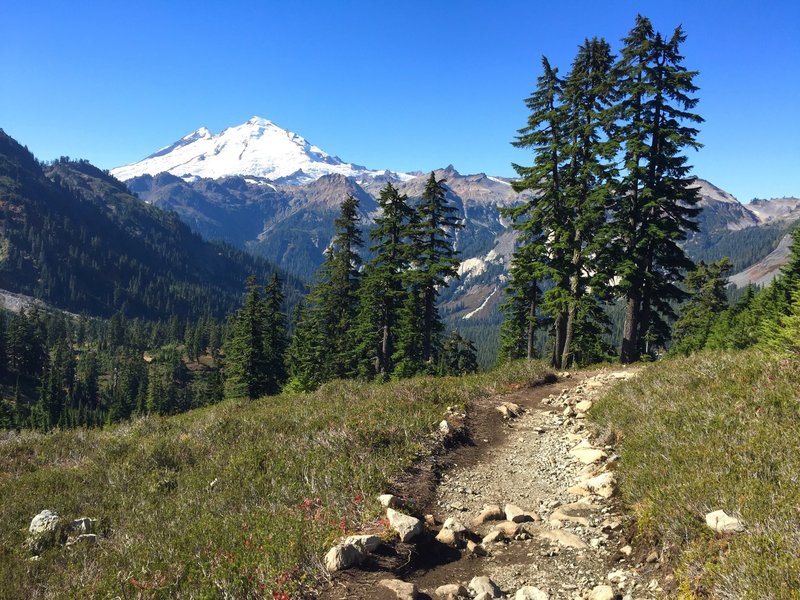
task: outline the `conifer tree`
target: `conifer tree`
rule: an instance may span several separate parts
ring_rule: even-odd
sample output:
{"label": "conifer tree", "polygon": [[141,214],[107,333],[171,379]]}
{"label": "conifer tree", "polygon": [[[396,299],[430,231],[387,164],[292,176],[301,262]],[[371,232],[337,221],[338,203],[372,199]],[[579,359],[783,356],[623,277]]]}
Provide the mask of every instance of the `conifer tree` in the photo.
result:
{"label": "conifer tree", "polygon": [[458,261],[452,235],[462,226],[456,214],[458,209],[447,201],[446,179],[438,180],[432,171],[416,208],[416,216],[408,225],[409,246],[409,267],[406,273],[406,283],[409,293],[403,307],[402,324],[398,336],[397,366],[402,370],[401,377],[427,370],[435,370],[434,362],[440,346],[440,339],[444,328],[439,315],[436,303],[441,289],[447,282],[448,278],[458,278]]}
{"label": "conifer tree", "polygon": [[408,265],[407,235],[409,222],[414,219],[415,211],[408,203],[406,195],[401,195],[395,187],[389,182],[381,191],[378,200],[382,213],[375,221],[375,226],[370,232],[370,239],[376,242],[369,248],[375,255],[365,266],[359,297],[357,336],[358,341],[359,371],[362,376],[385,378],[389,376],[393,369],[392,357],[395,351],[399,311],[405,299],[404,275]]}
{"label": "conifer tree", "polygon": [[727,307],[727,274],[731,269],[731,261],[726,257],[707,266],[702,260],[686,278],[685,283],[690,296],[688,301],[682,308],[680,318],[675,322],[672,334],[673,344],[670,353],[688,355],[704,348],[706,344],[715,320]]}
{"label": "conifer tree", "polygon": [[530,112],[526,127],[519,130],[514,147],[533,149],[534,161],[532,166],[512,165],[519,177],[512,185],[517,192],[529,192],[528,200],[518,206],[500,211],[511,219],[512,227],[517,233],[517,246],[510,266],[510,285],[506,290],[508,298],[503,307],[506,317],[503,329],[502,354],[507,358],[534,357],[533,343],[535,330],[541,321],[537,316],[541,284],[547,277],[554,283],[542,299],[542,310],[554,316],[554,347],[551,363],[555,366],[560,360],[566,322],[560,291],[564,286],[564,261],[566,252],[562,235],[556,235],[565,219],[564,183],[562,174],[566,141],[565,109],[562,101],[563,83],[547,58],[542,57],[543,74],[538,78],[536,90],[524,101]]}
{"label": "conifer tree", "polygon": [[684,152],[689,148],[698,148],[696,124],[703,120],[691,110],[696,106],[694,78],[697,73],[684,68],[680,48],[686,37],[679,26],[668,40],[655,32],[649,19],[638,15],[634,27],[626,38],[616,70],[618,100],[615,109],[620,140],[622,145],[623,171],[613,208],[617,245],[616,273],[618,277],[617,287],[625,302],[625,316],[620,358],[623,363],[635,361],[654,343],[662,343],[660,332],[665,331],[664,320],[675,315],[670,303],[685,297],[678,284],[692,264],[678,244],[685,239],[686,231],[696,231],[697,193]]}
{"label": "conifer tree", "polygon": [[271,394],[277,394],[287,377],[285,361],[285,355],[288,344],[286,329],[286,318],[282,310],[284,299],[281,281],[277,273],[274,273],[265,289],[265,298],[263,308],[263,323],[264,339],[263,344],[266,363],[263,378],[263,385],[264,393]]}
{"label": "conifer tree", "polygon": [[457,376],[476,372],[478,368],[477,359],[477,351],[472,341],[461,336],[460,332],[454,331],[445,338],[442,347],[438,371],[440,375],[452,375]]}
{"label": "conifer tree", "polygon": [[252,277],[247,280],[247,293],[242,307],[233,318],[231,324],[231,333],[224,346],[225,362],[225,392],[227,397],[238,397],[257,398],[267,392],[267,371],[269,367],[269,358],[265,343],[267,336],[265,330],[265,311],[264,304],[256,279]]}

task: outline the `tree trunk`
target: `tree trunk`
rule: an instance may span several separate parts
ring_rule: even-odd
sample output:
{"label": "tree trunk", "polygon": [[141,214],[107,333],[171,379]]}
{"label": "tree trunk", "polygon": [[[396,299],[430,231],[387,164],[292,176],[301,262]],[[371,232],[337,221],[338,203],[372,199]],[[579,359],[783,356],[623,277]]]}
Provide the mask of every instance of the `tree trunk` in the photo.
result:
{"label": "tree trunk", "polygon": [[535,323],[536,313],[536,304],[535,300],[532,300],[529,305],[529,310],[527,328],[527,359],[529,360],[533,359],[535,355],[534,344]]}
{"label": "tree trunk", "polygon": [[379,358],[379,370],[378,374],[384,376],[388,374],[388,361],[389,353],[390,329],[388,323],[384,323],[383,327],[382,336],[381,350]]}
{"label": "tree trunk", "polygon": [[635,362],[639,359],[639,340],[640,294],[639,290],[631,290],[627,296],[623,328],[623,336],[620,354],[620,361],[624,364]]}
{"label": "tree trunk", "polygon": [[565,337],[566,315],[562,312],[555,321],[554,328],[555,335],[553,353],[551,359],[551,367],[558,369],[560,369],[563,349],[563,344]]}
{"label": "tree trunk", "polygon": [[572,356],[570,349],[574,332],[574,326],[576,314],[576,306],[572,301],[567,314],[565,329],[564,341],[561,358],[561,368],[569,368]]}

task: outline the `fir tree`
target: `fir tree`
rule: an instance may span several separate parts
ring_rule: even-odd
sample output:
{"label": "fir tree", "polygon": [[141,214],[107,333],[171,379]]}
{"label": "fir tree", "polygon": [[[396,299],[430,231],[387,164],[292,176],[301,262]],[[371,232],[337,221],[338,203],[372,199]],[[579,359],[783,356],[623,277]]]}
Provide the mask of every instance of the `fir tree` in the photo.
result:
{"label": "fir tree", "polygon": [[359,364],[359,372],[362,376],[387,378],[394,368],[392,361],[396,345],[396,330],[400,309],[405,299],[406,290],[404,284],[405,272],[408,267],[407,235],[409,222],[414,219],[415,211],[408,203],[406,195],[402,195],[389,183],[381,190],[378,200],[382,213],[375,221],[375,226],[370,232],[370,239],[376,243],[369,248],[375,255],[365,266],[363,281],[360,289],[357,333]]}
{"label": "fir tree", "polygon": [[445,179],[437,180],[433,171],[427,180],[425,189],[416,207],[416,216],[409,224],[408,230],[409,242],[407,248],[409,256],[409,267],[406,273],[406,286],[409,292],[403,307],[395,361],[402,377],[427,370],[435,370],[434,362],[440,346],[440,338],[444,328],[436,304],[441,288],[446,285],[448,278],[458,278],[458,260],[452,239],[454,232],[462,226],[456,214],[458,209],[447,201]]}
{"label": "fir tree", "polygon": [[477,351],[472,341],[461,336],[459,332],[455,331],[446,337],[442,345],[438,371],[440,375],[449,375],[458,376],[476,372],[478,368],[477,361]]}
{"label": "fir tree", "polygon": [[714,322],[721,312],[727,308],[726,289],[728,285],[726,276],[731,269],[731,263],[726,257],[707,266],[702,260],[686,278],[685,282],[690,299],[682,308],[680,318],[675,322],[672,333],[673,345],[670,351],[674,354],[688,355],[705,347]]}
{"label": "fir tree", "polygon": [[277,394],[287,378],[285,355],[288,344],[286,329],[286,318],[282,310],[284,299],[281,282],[278,273],[274,273],[265,289],[265,298],[263,308],[263,325],[264,337],[263,346],[266,360],[265,371],[263,375],[263,388],[265,394]]}
{"label": "fir tree", "polygon": [[703,120],[691,111],[696,105],[694,78],[697,73],[684,68],[680,48],[686,37],[679,26],[668,40],[654,31],[649,20],[639,14],[634,27],[625,39],[619,62],[616,66],[618,98],[616,110],[623,157],[623,171],[613,210],[616,228],[618,289],[626,304],[620,359],[625,363],[634,361],[654,343],[661,343],[659,332],[665,331],[665,320],[675,315],[670,302],[683,298],[684,294],[678,286],[684,271],[691,269],[692,264],[678,244],[685,239],[687,231],[696,231],[697,193],[684,152],[688,148],[700,148],[693,125]]}
{"label": "fir tree", "polygon": [[265,313],[264,304],[256,279],[252,277],[247,280],[247,293],[242,307],[233,318],[231,324],[231,334],[224,347],[225,361],[225,391],[227,397],[236,397],[257,398],[267,392],[267,371],[269,367],[269,357],[264,344],[267,339],[265,328]]}

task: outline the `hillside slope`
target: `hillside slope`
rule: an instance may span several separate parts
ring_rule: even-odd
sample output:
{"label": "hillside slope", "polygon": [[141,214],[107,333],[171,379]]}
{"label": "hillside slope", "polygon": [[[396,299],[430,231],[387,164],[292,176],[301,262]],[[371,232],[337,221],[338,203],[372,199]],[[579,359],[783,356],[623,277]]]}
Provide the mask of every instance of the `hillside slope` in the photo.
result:
{"label": "hillside slope", "polygon": [[[129,192],[123,184],[86,162],[61,160],[46,168],[39,164],[29,152],[0,130],[0,289],[30,295],[63,309],[103,316],[123,309],[131,316],[165,318],[173,314],[182,316],[207,314],[221,316],[238,306],[246,277],[253,273],[263,280],[276,268],[269,263],[228,246],[207,242],[185,225],[177,215],[143,203]],[[300,285],[293,281],[289,291]]]}

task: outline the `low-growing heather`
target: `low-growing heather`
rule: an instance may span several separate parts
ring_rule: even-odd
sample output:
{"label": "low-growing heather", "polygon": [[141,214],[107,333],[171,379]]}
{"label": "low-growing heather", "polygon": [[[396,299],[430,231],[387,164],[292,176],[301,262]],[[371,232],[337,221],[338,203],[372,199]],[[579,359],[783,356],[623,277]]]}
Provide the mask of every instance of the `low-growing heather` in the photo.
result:
{"label": "low-growing heather", "polygon": [[[592,416],[600,425],[616,431],[622,439],[619,473],[623,501],[632,508],[639,534],[646,543],[663,545],[676,562],[681,598],[800,598],[800,360],[751,351],[734,353],[703,353],[684,359],[661,362],[646,368],[641,375],[618,386],[594,407]],[[716,534],[705,526],[704,514],[719,509],[744,521],[745,532],[726,536]]]}
{"label": "low-growing heather", "polygon": [[[513,383],[531,384],[543,379],[548,371],[541,363],[513,363],[495,372],[457,378],[422,377],[383,385],[340,381],[329,383],[313,394],[284,394],[255,401],[230,401],[171,417],[148,417],[103,430],[58,430],[48,434],[8,433],[0,442],[0,595],[4,598],[298,598],[318,574],[319,557],[335,538],[379,514],[375,497],[389,478],[411,464],[450,405],[465,405],[478,396],[502,391]],[[34,561],[23,546],[31,518],[43,509],[53,510],[66,520],[86,516],[100,519],[99,542],[93,547],[53,548]]]}

